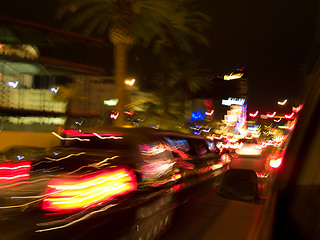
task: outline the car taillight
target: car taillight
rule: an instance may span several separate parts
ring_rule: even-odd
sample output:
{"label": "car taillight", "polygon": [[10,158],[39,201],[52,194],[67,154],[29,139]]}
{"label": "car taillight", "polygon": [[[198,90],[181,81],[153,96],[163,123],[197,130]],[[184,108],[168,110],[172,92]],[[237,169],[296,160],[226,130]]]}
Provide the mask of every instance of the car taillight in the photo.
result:
{"label": "car taillight", "polygon": [[47,187],[46,197],[42,200],[42,209],[52,211],[70,211],[79,210],[94,206],[112,199],[118,196],[126,194],[136,189],[137,185],[136,178],[132,171],[125,169],[116,169],[111,171],[101,172],[99,174],[87,176],[79,179],[52,179],[49,183]]}
{"label": "car taillight", "polygon": [[271,159],[269,163],[270,167],[275,168],[279,168],[282,162],[282,158],[281,157],[276,159]]}
{"label": "car taillight", "polygon": [[30,173],[31,161],[26,161],[22,162],[14,162],[0,163],[0,184],[6,183],[5,184],[29,179]]}

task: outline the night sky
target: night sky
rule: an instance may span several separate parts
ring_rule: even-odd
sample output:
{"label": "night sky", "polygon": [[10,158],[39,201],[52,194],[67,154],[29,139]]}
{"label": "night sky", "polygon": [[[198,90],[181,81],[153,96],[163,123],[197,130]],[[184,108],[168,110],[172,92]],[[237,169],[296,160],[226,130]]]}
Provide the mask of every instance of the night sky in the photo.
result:
{"label": "night sky", "polygon": [[288,104],[293,104],[300,94],[300,90],[303,83],[303,77],[301,76],[302,64],[309,63],[312,53],[315,49],[314,43],[316,35],[316,26],[319,21],[316,17],[319,13],[319,0],[296,1],[298,0],[290,1],[285,0],[277,1],[264,1],[244,0],[240,1],[232,0],[225,0],[223,1],[215,1],[208,6],[207,11],[212,13],[213,21],[213,30],[211,36],[213,46],[211,51],[208,52],[207,58],[213,72],[221,75],[226,72],[231,72],[238,68],[245,67],[248,76],[249,84],[249,101],[248,110],[272,111],[273,107],[277,105],[277,101],[289,98]]}
{"label": "night sky", "polygon": [[[297,105],[304,80],[302,70],[305,63],[308,68],[316,48],[315,44],[319,30],[319,0],[271,0],[267,1],[245,0],[214,0],[198,0],[197,2],[203,5],[204,10],[211,16],[213,21],[212,28],[208,33],[212,45],[211,49],[197,49],[195,55],[200,55],[205,61],[205,65],[210,71],[210,77],[226,74],[234,71],[238,68],[245,68],[249,82],[249,100],[248,107],[249,111],[272,111],[278,101],[288,98],[288,105]],[[53,16],[55,1],[49,0],[14,0],[8,1],[0,0],[1,4],[0,13],[55,26],[61,26]],[[150,70],[153,66],[145,66]]]}

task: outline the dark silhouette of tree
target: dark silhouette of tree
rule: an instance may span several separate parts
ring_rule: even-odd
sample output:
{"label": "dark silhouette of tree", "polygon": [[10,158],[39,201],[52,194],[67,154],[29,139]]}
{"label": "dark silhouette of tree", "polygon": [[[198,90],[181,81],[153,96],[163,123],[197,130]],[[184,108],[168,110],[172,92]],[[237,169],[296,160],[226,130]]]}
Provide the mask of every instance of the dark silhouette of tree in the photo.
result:
{"label": "dark silhouette of tree", "polygon": [[126,94],[125,92],[124,81],[126,77],[128,52],[133,45],[140,44],[147,47],[155,37],[160,36],[160,26],[173,26],[178,29],[183,27],[183,23],[176,22],[176,10],[180,1],[164,0],[159,1],[149,0],[61,0],[61,5],[57,11],[57,16],[63,19],[67,19],[66,26],[69,29],[77,29],[81,31],[86,35],[95,34],[109,39],[113,45],[115,89],[116,96],[119,100],[117,108],[120,114],[115,125],[124,125],[124,110]]}

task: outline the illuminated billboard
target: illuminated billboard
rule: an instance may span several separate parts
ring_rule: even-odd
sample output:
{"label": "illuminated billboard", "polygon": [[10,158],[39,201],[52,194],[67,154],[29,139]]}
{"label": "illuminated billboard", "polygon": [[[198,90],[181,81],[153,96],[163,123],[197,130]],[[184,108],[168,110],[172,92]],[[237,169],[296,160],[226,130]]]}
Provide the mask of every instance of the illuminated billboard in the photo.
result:
{"label": "illuminated billboard", "polygon": [[226,101],[226,99],[222,99],[222,105],[229,106],[234,105],[238,105],[242,106],[245,102],[245,99],[243,98],[233,98],[229,97]]}

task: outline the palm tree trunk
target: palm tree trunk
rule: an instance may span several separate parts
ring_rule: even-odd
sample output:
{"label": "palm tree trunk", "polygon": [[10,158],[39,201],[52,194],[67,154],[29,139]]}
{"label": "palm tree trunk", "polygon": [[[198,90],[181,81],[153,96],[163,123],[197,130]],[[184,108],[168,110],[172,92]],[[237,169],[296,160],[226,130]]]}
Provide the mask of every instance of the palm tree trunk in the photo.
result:
{"label": "palm tree trunk", "polygon": [[165,46],[162,48],[161,55],[161,60],[163,87],[162,91],[163,97],[163,116],[164,118],[168,118],[169,116],[169,95],[170,93],[168,92],[169,86],[168,88],[169,74],[169,62],[168,64],[169,58],[169,48]]}
{"label": "palm tree trunk", "polygon": [[71,128],[72,123],[71,118],[71,110],[72,100],[69,100],[66,107],[65,113],[66,119],[64,125],[64,130],[70,130]]}
{"label": "palm tree trunk", "polygon": [[125,87],[124,83],[126,76],[127,59],[128,45],[124,43],[117,43],[115,44],[114,45],[114,61],[115,67],[114,65],[115,73],[114,71],[115,81],[115,90],[116,96],[119,100],[117,106],[117,107],[119,114],[118,118],[114,121],[116,127],[117,126],[123,126],[125,123],[125,112],[124,114],[125,98],[126,94],[125,93]]}

